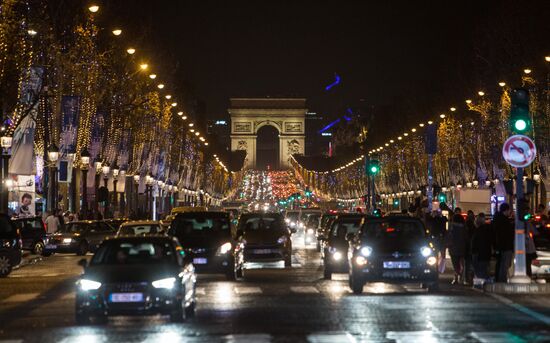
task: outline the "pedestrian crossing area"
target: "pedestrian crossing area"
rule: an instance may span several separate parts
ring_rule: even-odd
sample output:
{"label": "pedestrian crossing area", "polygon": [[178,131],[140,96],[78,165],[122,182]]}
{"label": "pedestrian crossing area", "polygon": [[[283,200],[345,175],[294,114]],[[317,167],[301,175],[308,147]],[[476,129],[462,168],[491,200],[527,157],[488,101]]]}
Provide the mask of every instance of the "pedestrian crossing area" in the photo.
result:
{"label": "pedestrian crossing area", "polygon": [[[154,333],[142,336],[135,342],[159,342],[168,340],[172,343],[180,342],[201,343],[211,342],[230,343],[268,343],[282,341],[290,341],[314,343],[348,343],[371,342],[404,343],[525,343],[541,343],[550,341],[550,335],[546,333],[526,332],[517,333],[496,331],[480,332],[434,331],[392,331],[376,333],[359,334],[342,331],[324,332],[318,332],[306,334],[285,334],[281,335],[262,333],[240,333],[221,335],[198,335],[189,336],[179,332],[171,331],[168,327],[164,332]],[[128,342],[133,342],[130,334],[125,340],[125,334],[131,333],[123,331],[117,331],[116,336],[99,329],[98,330],[90,329],[86,333],[68,334],[58,341],[62,343],[77,342],[107,342],[113,339],[117,341],[121,339]],[[0,343],[22,343],[33,341],[23,338],[14,338],[10,339],[0,339]]]}

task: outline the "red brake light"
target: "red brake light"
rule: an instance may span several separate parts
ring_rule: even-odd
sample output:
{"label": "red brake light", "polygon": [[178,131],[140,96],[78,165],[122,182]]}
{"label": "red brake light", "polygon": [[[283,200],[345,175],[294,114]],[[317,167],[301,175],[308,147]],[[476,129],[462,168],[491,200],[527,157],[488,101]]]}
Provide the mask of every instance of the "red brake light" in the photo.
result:
{"label": "red brake light", "polygon": [[537,221],[540,221],[541,220],[541,216],[539,215],[537,215],[533,218]]}
{"label": "red brake light", "polygon": [[532,260],[531,264],[536,266],[540,266],[540,261],[536,259],[534,260]]}
{"label": "red brake light", "polygon": [[395,232],[395,228],[389,227],[386,229],[386,232]]}

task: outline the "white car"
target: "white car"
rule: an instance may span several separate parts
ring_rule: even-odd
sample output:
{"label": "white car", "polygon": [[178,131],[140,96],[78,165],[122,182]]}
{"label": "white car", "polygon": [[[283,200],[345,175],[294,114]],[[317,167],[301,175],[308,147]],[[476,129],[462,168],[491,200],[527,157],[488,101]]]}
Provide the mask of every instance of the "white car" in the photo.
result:
{"label": "white car", "polygon": [[532,273],[532,277],[536,279],[544,279],[550,282],[550,227],[545,226],[538,228],[539,234],[534,237],[537,254],[537,258],[532,261],[531,265]]}

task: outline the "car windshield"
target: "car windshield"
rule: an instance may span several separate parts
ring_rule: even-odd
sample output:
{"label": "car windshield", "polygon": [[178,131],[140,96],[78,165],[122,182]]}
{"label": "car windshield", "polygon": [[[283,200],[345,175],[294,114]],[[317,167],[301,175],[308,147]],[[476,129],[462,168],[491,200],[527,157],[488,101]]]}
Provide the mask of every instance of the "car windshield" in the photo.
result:
{"label": "car windshield", "polygon": [[308,227],[317,227],[319,223],[319,220],[321,216],[320,214],[311,214],[307,217],[307,221],[306,222]]}
{"label": "car windshield", "polygon": [[101,246],[91,260],[91,265],[114,265],[137,264],[151,264],[172,263],[176,262],[175,251],[170,241],[133,241],[113,240]]}
{"label": "car windshield", "polygon": [[380,220],[370,220],[365,222],[363,229],[363,237],[367,244],[371,244],[375,245],[382,251],[387,252],[404,250],[415,249],[425,241],[425,232],[421,221],[391,218]]}
{"label": "car windshield", "polygon": [[177,216],[172,223],[172,227],[175,235],[179,237],[194,235],[206,235],[224,233],[229,233],[230,229],[230,225],[227,213],[220,214],[218,213],[207,214],[209,213],[185,213],[187,214]]}
{"label": "car windshield", "polygon": [[66,227],[60,226],[57,232],[66,233],[81,233],[88,230],[91,226],[90,224],[86,223],[70,223],[66,225],[64,226]]}
{"label": "car windshield", "polygon": [[245,231],[264,230],[264,229],[271,230],[279,230],[283,229],[283,222],[281,216],[276,214],[271,215],[267,214],[264,215],[260,214],[252,215],[241,218],[239,225],[240,229]]}
{"label": "car windshield", "polygon": [[155,234],[160,232],[160,228],[159,225],[155,224],[147,224],[145,225],[126,225],[121,227],[119,233],[119,234],[124,235],[132,235],[151,234]]}
{"label": "car windshield", "polygon": [[346,234],[351,233],[357,233],[359,229],[361,221],[360,217],[356,218],[347,218],[338,220],[333,223],[331,231],[331,237],[345,238]]}

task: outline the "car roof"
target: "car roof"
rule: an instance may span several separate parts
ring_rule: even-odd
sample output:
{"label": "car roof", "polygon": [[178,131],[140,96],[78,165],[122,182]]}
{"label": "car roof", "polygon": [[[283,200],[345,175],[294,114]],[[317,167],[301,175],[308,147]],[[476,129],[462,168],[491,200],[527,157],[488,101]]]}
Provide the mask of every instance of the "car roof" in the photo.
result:
{"label": "car roof", "polygon": [[175,216],[178,217],[188,217],[186,218],[197,216],[201,216],[222,217],[228,217],[229,213],[222,211],[196,211],[194,212],[187,212],[179,213]]}
{"label": "car roof", "polygon": [[137,220],[133,221],[128,221],[121,224],[121,227],[131,226],[148,225],[159,225],[159,223],[158,221],[150,220]]}
{"label": "car roof", "polygon": [[174,240],[175,239],[169,236],[157,234],[149,234],[151,235],[140,236],[127,236],[107,237],[105,240],[105,242],[128,241],[168,241],[173,242]]}

